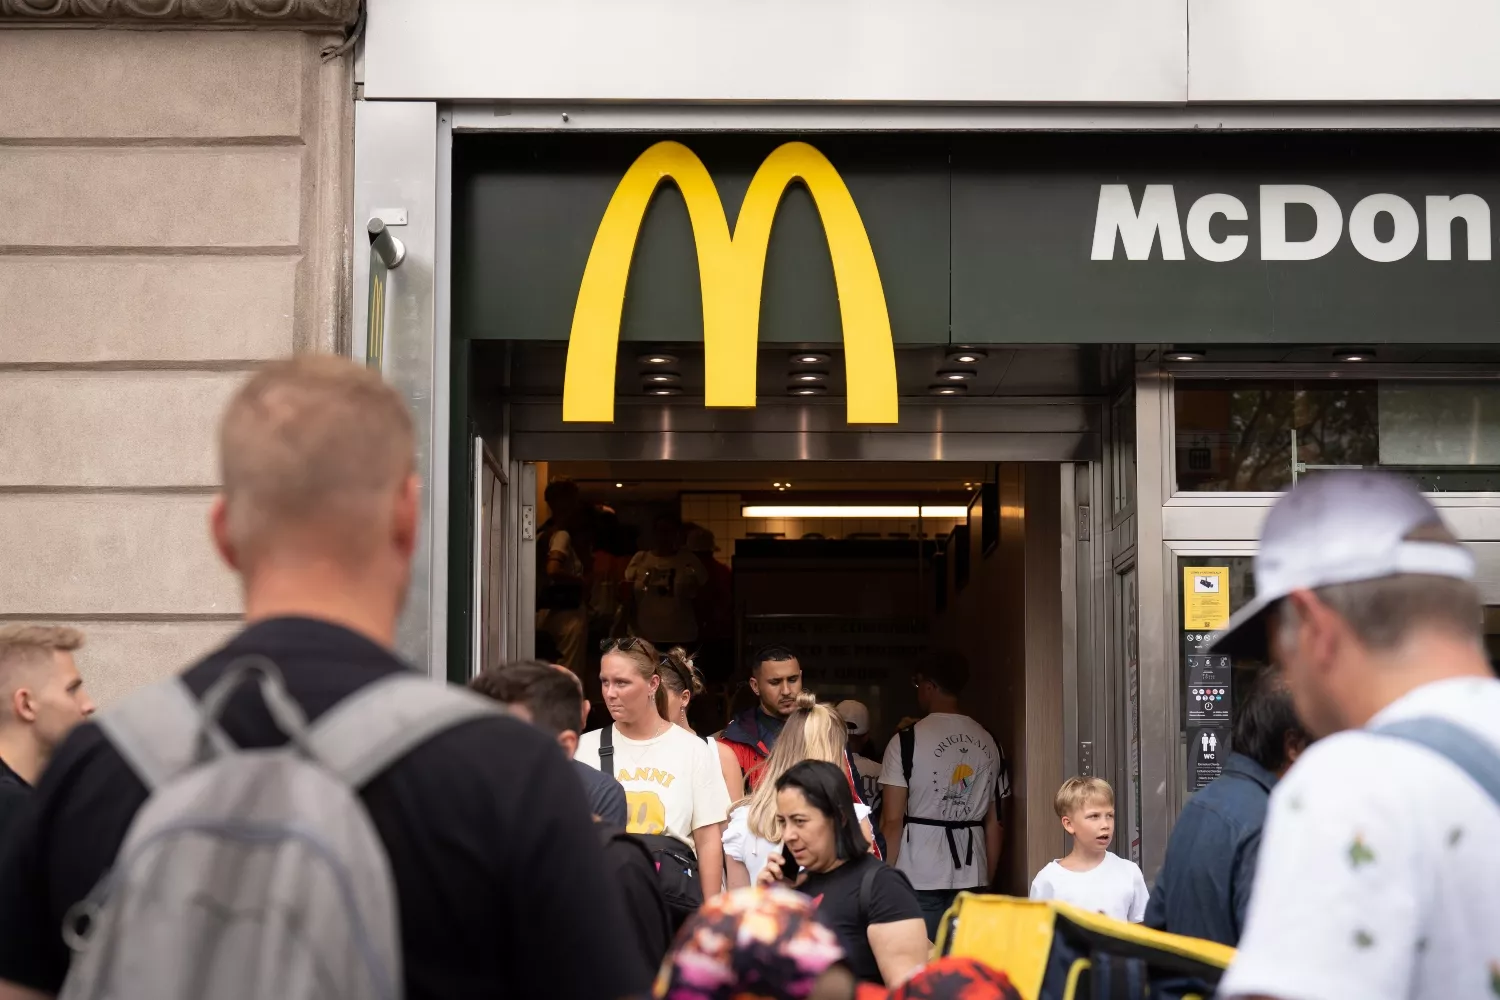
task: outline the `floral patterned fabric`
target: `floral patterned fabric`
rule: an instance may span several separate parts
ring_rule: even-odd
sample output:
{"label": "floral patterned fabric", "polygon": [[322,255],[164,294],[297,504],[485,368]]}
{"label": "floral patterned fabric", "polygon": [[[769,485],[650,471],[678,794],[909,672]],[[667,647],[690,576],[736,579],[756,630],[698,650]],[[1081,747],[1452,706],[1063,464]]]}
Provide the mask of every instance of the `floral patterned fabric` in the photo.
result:
{"label": "floral patterned fabric", "polygon": [[809,996],[819,976],[845,956],[833,932],[814,921],[812,900],[798,892],[781,888],[750,888],[722,894],[711,900],[684,925],[659,974],[654,996],[663,1000],[800,1000]]}

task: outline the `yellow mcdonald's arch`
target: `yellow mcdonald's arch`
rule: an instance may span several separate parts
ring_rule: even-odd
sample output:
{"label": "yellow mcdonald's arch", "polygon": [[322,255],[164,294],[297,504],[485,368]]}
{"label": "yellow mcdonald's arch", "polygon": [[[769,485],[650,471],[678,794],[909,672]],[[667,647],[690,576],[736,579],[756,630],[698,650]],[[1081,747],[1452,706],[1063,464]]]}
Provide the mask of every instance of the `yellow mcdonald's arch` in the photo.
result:
{"label": "yellow mcdonald's arch", "polygon": [[899,416],[892,333],[877,264],[858,210],[842,178],[824,155],[806,142],[789,142],[775,149],[758,168],[749,185],[732,236],[718,191],[702,161],[683,144],[665,140],[650,147],[632,164],[613,194],[596,235],[581,281],[570,336],[563,395],[563,421],[613,421],[615,365],[626,285],[639,230],[652,195],[663,181],[673,180],[686,203],[697,248],[703,308],[706,406],[754,407],[756,395],[756,360],[761,293],[768,245],[775,214],[785,189],[797,178],[805,184],[818,207],[832,261],[843,326],[847,390],[847,418],[850,423],[896,423]]}

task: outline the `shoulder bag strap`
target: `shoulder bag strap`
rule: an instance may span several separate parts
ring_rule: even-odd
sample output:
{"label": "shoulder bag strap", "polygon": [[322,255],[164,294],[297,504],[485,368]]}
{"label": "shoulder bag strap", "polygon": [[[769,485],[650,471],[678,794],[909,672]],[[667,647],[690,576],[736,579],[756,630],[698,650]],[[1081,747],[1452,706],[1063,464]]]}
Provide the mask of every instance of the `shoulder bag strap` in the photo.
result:
{"label": "shoulder bag strap", "polygon": [[1373,734],[1401,739],[1424,747],[1444,757],[1470,777],[1500,806],[1500,754],[1487,742],[1464,727],[1443,719],[1428,717],[1393,721],[1370,730]]}
{"label": "shoulder bag strap", "polygon": [[899,737],[903,775],[909,788],[914,768],[915,733],[914,725],[900,730]]}
{"label": "shoulder bag strap", "polygon": [[613,765],[614,751],[612,738],[613,734],[613,724],[609,723],[601,732],[599,752],[599,770],[606,775],[614,776],[614,769]]}
{"label": "shoulder bag strap", "polygon": [[505,714],[498,703],[477,694],[408,672],[392,675],[365,686],[342,700],[315,722],[308,732],[309,748],[316,759],[353,788],[360,788],[424,742],[466,721]]}

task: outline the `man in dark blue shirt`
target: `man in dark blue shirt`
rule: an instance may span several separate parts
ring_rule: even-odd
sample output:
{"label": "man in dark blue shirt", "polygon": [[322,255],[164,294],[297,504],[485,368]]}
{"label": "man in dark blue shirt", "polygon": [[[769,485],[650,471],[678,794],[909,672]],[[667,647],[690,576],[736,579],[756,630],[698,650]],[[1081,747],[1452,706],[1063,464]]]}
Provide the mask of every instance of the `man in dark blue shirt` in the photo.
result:
{"label": "man in dark blue shirt", "polygon": [[1270,674],[1262,677],[1239,707],[1234,726],[1233,749],[1222,775],[1188,800],[1172,832],[1163,865],[1150,896],[1144,924],[1152,928],[1236,945],[1244,927],[1271,790],[1308,744],[1309,738],[1297,719],[1286,685]]}

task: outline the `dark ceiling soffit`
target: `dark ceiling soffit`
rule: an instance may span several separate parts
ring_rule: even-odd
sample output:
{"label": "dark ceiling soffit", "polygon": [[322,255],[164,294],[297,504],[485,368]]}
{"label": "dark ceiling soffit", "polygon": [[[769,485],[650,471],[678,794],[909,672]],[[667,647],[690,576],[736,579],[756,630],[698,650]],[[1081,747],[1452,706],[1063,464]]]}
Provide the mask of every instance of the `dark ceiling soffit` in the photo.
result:
{"label": "dark ceiling soffit", "polygon": [[299,27],[306,26],[347,26],[355,23],[361,0],[0,0],[0,22],[69,23],[99,23],[193,25],[216,25],[221,24]]}

